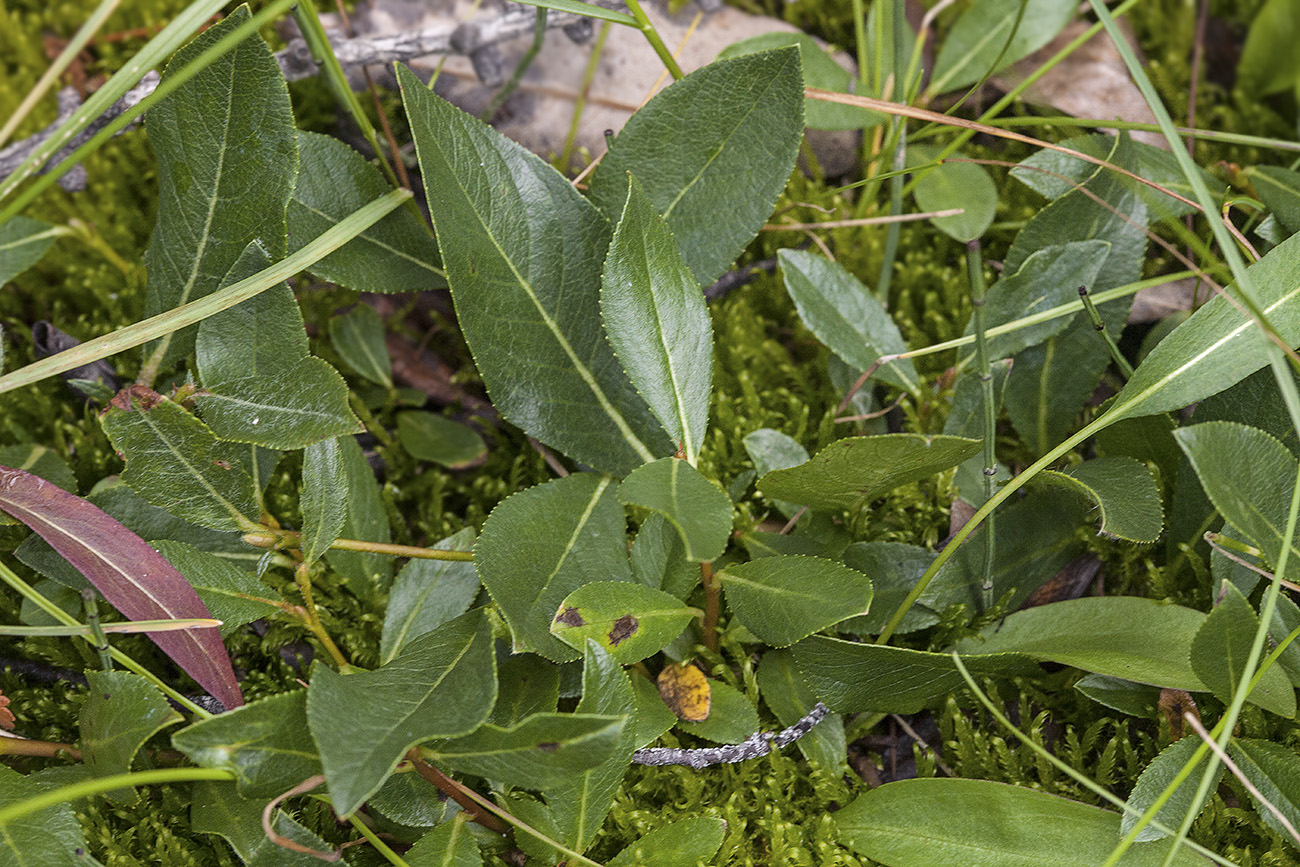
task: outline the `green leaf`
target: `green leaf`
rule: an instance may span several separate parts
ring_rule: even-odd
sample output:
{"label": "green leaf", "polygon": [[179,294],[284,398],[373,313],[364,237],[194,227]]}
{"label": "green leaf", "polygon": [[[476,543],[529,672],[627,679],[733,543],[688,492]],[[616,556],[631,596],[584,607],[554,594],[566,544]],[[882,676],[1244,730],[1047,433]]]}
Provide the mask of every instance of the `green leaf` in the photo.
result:
{"label": "green leaf", "polygon": [[496,409],[526,433],[595,468],[620,475],[649,460],[671,452],[671,444],[618,363],[603,332],[599,312],[600,269],[610,240],[610,226],[564,177],[527,150],[433,95],[409,69],[398,67],[398,75],[460,325]]}
{"label": "green leaf", "polygon": [[588,640],[593,640],[622,664],[635,663],[661,650],[679,636],[692,618],[699,615],[698,609],[686,607],[677,597],[635,582],[621,581],[596,581],[582,585],[565,598],[554,615],[550,628],[551,633],[576,650],[583,650]]}
{"label": "green leaf", "polygon": [[605,761],[618,746],[627,717],[587,714],[538,713],[508,729],[485,723],[466,736],[433,744],[423,749],[422,753],[439,766],[513,786],[531,789],[544,789],[559,785]]}
{"label": "green leaf", "polygon": [[205,420],[216,434],[224,440],[249,443],[276,449],[299,449],[324,439],[359,433],[363,428],[348,406],[348,389],[342,377],[325,360],[305,356],[273,378],[250,376],[205,388],[196,395],[196,403]]}
{"label": "green leaf", "polygon": [[[1175,439],[1188,457],[1208,497],[1220,514],[1254,543],[1270,566],[1276,566],[1282,552],[1293,490],[1297,477],[1297,460],[1283,444],[1266,432],[1234,422],[1214,421],[1175,430]],[[1300,539],[1299,535],[1288,544],[1290,552],[1286,577],[1293,579],[1300,574]]]}
{"label": "green leaf", "polygon": [[647,586],[664,590],[683,599],[691,593],[700,581],[699,567],[685,557],[685,544],[680,533],[660,513],[651,513],[639,529],[630,553],[631,569],[637,581]]}
{"label": "green leaf", "polygon": [[1207,689],[1186,658],[1193,639],[1206,621],[1206,615],[1191,609],[1138,597],[1086,597],[1029,608],[1015,613],[976,636],[960,642],[955,649],[962,654],[1015,653],[1143,683],[1195,692]]}
{"label": "green leaf", "polygon": [[[813,709],[818,699],[797,671],[791,650],[777,649],[765,652],[755,677],[763,700],[775,715],[782,726],[792,726]],[[843,720],[838,714],[832,713],[796,742],[801,752],[810,763],[839,779],[848,773],[847,750]]]}
{"label": "green leaf", "polygon": [[[318,747],[334,809],[341,816],[351,815],[388,777],[409,748],[426,740],[466,735],[486,720],[495,701],[497,688],[491,628],[481,609],[467,613],[410,642],[394,660],[373,672],[340,675],[320,663],[314,666],[307,697],[307,713],[311,734]],[[364,707],[364,715],[352,712]]]}
{"label": "green leaf", "polygon": [[734,616],[760,640],[776,647],[786,647],[814,633],[850,617],[867,614],[872,598],[872,583],[867,576],[840,563],[815,557],[797,556],[775,556],[726,566],[717,576],[726,592],[727,604]]}
{"label": "green leaf", "polygon": [[971,85],[1026,57],[1049,43],[1073,17],[1076,4],[1068,0],[1002,0],[983,0],[971,5],[952,26],[935,60],[928,89],[932,93],[942,93]]}
{"label": "green leaf", "polygon": [[1285,227],[1289,234],[1300,230],[1300,173],[1275,166],[1256,166],[1251,169],[1250,175],[1253,186],[1261,199],[1281,224]]}
{"label": "green leaf", "polygon": [[664,458],[636,469],[623,480],[618,489],[618,500],[625,505],[638,506],[662,515],[676,528],[684,543],[686,558],[693,562],[706,562],[719,558],[726,549],[732,525],[732,504],[726,494],[686,461],[676,458]]}
{"label": "green leaf", "polygon": [[1109,675],[1089,674],[1075,683],[1075,688],[1094,701],[1125,714],[1146,718],[1153,718],[1157,711],[1160,692],[1159,688],[1146,684],[1142,684]]}
{"label": "green leaf", "polygon": [[711,705],[709,716],[702,721],[694,722],[678,719],[675,725],[680,731],[718,743],[740,743],[760,729],[760,721],[755,707],[743,693],[723,681],[709,679]]}
{"label": "green leaf", "polygon": [[[262,825],[262,814],[267,800],[251,800],[240,797],[233,782],[200,781],[194,786],[190,809],[191,828],[195,833],[219,835],[224,838],[247,867],[319,867],[321,860],[313,855],[280,846],[266,835]],[[286,814],[283,810],[276,809],[272,818],[272,825],[276,833],[303,847],[318,852],[330,852],[330,845]]]}
{"label": "green leaf", "polygon": [[[79,715],[80,739],[85,766],[92,777],[105,777],[130,772],[136,754],[147,740],[162,729],[183,721],[183,717],[175,711],[157,688],[139,675],[126,672],[89,671],[87,675],[88,693]],[[136,791],[128,788],[105,793],[110,801],[120,805],[135,803]]]}
{"label": "green leaf", "polygon": [[201,767],[232,770],[240,795],[250,799],[268,799],[283,793],[309,777],[321,772],[320,757],[309,733],[306,707],[307,691],[300,689],[258,700],[233,711],[198,722],[172,735],[172,745]]}
{"label": "green leaf", "polygon": [[[411,558],[397,575],[389,595],[380,646],[380,664],[390,663],[409,641],[468,611],[479,591],[480,584],[473,562]],[[466,528],[432,546],[436,550],[471,551],[474,546],[475,535],[472,528]]]}
{"label": "green leaf", "polygon": [[712,374],[712,325],[700,287],[682,261],[674,237],[633,176],[628,191],[628,197],[606,257],[600,295],[600,308],[607,338],[629,378],[674,443],[692,466],[697,462],[708,419]]}
{"label": "green leaf", "polygon": [[468,821],[459,813],[455,818],[443,823],[424,835],[404,854],[403,859],[409,867],[481,867],[483,861],[473,834],[467,827]]}
{"label": "green leaf", "polygon": [[[1214,696],[1227,705],[1249,676],[1246,665],[1259,624],[1258,618],[1247,600],[1235,586],[1225,580],[1219,590],[1221,601],[1213,608],[1191,643],[1190,654],[1191,667]],[[1295,689],[1280,667],[1269,667],[1247,699],[1264,709],[1292,719],[1296,713]]]}
{"label": "green leaf", "polygon": [[1294,6],[1287,0],[1269,0],[1259,10],[1250,26],[1237,68],[1238,86],[1244,92],[1263,97],[1292,87],[1300,76],[1300,59],[1292,49],[1300,37],[1300,24],[1294,14]]}
{"label": "green leaf", "polygon": [[[374,473],[354,437],[338,439],[346,481],[347,516],[340,534],[341,538],[384,543],[392,541],[388,515]],[[385,589],[393,575],[393,561],[391,557],[380,554],[330,549],[324,556],[328,564],[345,578],[349,589],[360,598],[369,598],[376,587]]]}
{"label": "green leaf", "polygon": [[1146,543],[1154,542],[1160,535],[1163,528],[1163,509],[1159,490],[1146,465],[1135,459],[1127,457],[1106,457],[1086,461],[1063,472],[1046,471],[1038,475],[1044,482],[1063,485],[1089,499],[1097,508],[1101,534],[1131,542]]}
{"label": "green leaf", "polygon": [[[344,246],[310,266],[308,270],[321,279],[364,292],[393,293],[446,288],[436,242],[412,208],[397,208]],[[365,204],[391,191],[383,174],[349,146],[333,137],[299,130],[300,171],[287,209],[288,251],[295,252]]]}
{"label": "green leaf", "polygon": [[100,422],[112,445],[127,460],[122,478],[148,502],[201,526],[222,531],[246,531],[260,512],[250,478],[242,465],[239,446],[219,441],[208,426],[165,397],[137,384],[119,393]]}
{"label": "green leaf", "polygon": [[664,702],[655,683],[645,676],[635,673],[630,674],[635,699],[634,736],[634,747],[638,749],[654,742],[678,722],[678,718]]}
{"label": "green leaf", "polygon": [[535,654],[519,654],[509,656],[499,663],[497,676],[499,687],[498,698],[488,721],[502,727],[511,727],[532,714],[556,711],[558,705],[561,667]]}
{"label": "green leaf", "polygon": [[487,448],[479,434],[468,426],[434,413],[419,411],[407,411],[398,415],[398,438],[403,447],[414,457],[420,460],[430,461],[452,469],[464,469],[486,455]]}
{"label": "green leaf", "polygon": [[558,663],[575,659],[579,653],[549,633],[551,622],[564,599],[577,588],[593,580],[632,581],[627,555],[625,515],[615,496],[612,481],[592,473],[578,473],[516,493],[498,505],[488,517],[474,551],[474,563],[481,579],[510,627],[513,638],[513,652],[534,651]]}
{"label": "green leaf", "polygon": [[[923,170],[913,190],[917,206],[923,213],[956,208],[964,208],[964,213],[952,216],[930,218],[930,223],[936,228],[963,244],[980,237],[992,223],[998,204],[998,191],[986,169],[979,164],[963,161],[959,151],[952,158],[935,167]],[[914,166],[933,163],[939,155],[938,147],[908,144],[907,153],[908,163]]]}
{"label": "green leaf", "polygon": [[600,764],[547,790],[545,795],[561,840],[577,851],[584,851],[590,846],[609,812],[630,764],[632,752],[637,748],[636,699],[627,675],[617,660],[594,642],[584,645],[583,695],[575,711],[580,714],[599,714],[627,718],[613,750]]}
{"label": "green leaf", "polygon": [[626,847],[606,863],[608,867],[697,867],[710,861],[721,847],[726,829],[726,822],[716,817],[694,817],[677,821],[654,830]]}
{"label": "green leaf", "polygon": [[[763,428],[746,435],[743,444],[759,477],[777,469],[786,469],[806,462],[810,457],[806,449],[798,442],[782,432],[768,428]],[[775,500],[772,504],[784,515],[791,517],[799,511],[799,505]]]}
{"label": "green leaf", "polygon": [[[88,860],[85,856],[87,845],[81,827],[70,803],[64,802],[7,823],[0,838],[0,858],[7,866],[24,867],[86,867]],[[34,781],[20,774],[4,764],[0,764],[0,809],[24,803],[42,793],[42,788]]]}
{"label": "green leaf", "polygon": [[[296,361],[308,355],[308,342],[299,305],[287,283],[279,283],[248,300],[208,318],[198,325],[195,348],[199,376],[205,388],[213,388],[247,377],[274,378],[285,375]],[[272,259],[261,242],[254,239],[246,248],[221,281],[219,288],[224,289],[258,273],[272,264]]]}
{"label": "green leaf", "polygon": [[[834,815],[842,841],[857,853],[893,867],[947,867],[959,864],[965,867],[1095,867],[1107,860],[1119,838],[1119,814],[1027,788],[983,780],[929,778],[898,781],[871,790]],[[1124,867],[1161,867],[1173,841],[1131,848],[1119,862]],[[1205,863],[1200,857],[1184,849],[1173,856],[1172,867],[1189,867]]]}
{"label": "green leaf", "polygon": [[[1278,810],[1294,828],[1300,826],[1300,760],[1293,750],[1279,743],[1259,739],[1235,738],[1229,742],[1228,751],[1247,780],[1252,783],[1266,801]],[[1290,832],[1273,812],[1260,803],[1257,807],[1257,815],[1280,836],[1289,836]]]}
{"label": "green leaf", "polygon": [[347,515],[347,479],[339,439],[325,439],[306,447],[303,454],[302,487],[300,505],[303,519],[301,544],[304,561],[309,565],[321,557],[341,534]]}
{"label": "green leaf", "polygon": [[[813,635],[793,646],[792,651],[796,667],[816,696],[833,711],[846,713],[866,711],[888,713],[914,713],[941,702],[964,686],[965,682],[949,653],[936,653],[884,645],[852,642]],[[962,656],[964,664],[972,673],[1032,676],[1041,672],[1038,666],[1026,656],[1013,653]]]}
{"label": "green leaf", "polygon": [[803,132],[803,93],[798,49],[786,48],[713,62],[665,88],[629,119],[591,177],[588,196],[613,223],[627,201],[628,173],[634,172],[655,212],[662,215],[678,244],[683,259],[701,285],[709,285],[729,267],[757,233],[770,214],[792,171]]}
{"label": "green leaf", "polygon": [[[1115,419],[1147,415],[1181,408],[1230,387],[1267,364],[1267,348],[1255,325],[1226,298],[1218,295],[1198,309],[1148,354],[1113,403],[1111,411]],[[1272,249],[1249,268],[1256,299],[1284,344],[1294,346],[1300,343],[1300,236],[1293,236]]]}
{"label": "green leaf", "polygon": [[[1006,324],[1025,316],[1077,300],[1079,286],[1087,286],[1091,291],[1096,278],[1106,260],[1110,242],[1099,240],[1073,242],[1045,247],[1031,254],[1015,273],[1002,278],[989,289],[986,301],[986,329]],[[1007,358],[1062,332],[1071,323],[1072,317],[1059,317],[987,339],[987,354],[990,359]],[[964,331],[967,336],[974,334],[973,319]],[[973,357],[973,350],[965,354],[967,359]]]}
{"label": "green leaf", "polygon": [[763,495],[823,509],[858,509],[902,485],[927,478],[956,465],[980,452],[981,444],[978,440],[945,436],[925,436],[913,434],[887,434],[876,436],[847,438],[832,443],[807,462],[797,467],[771,472],[759,479],[758,486]]}
{"label": "green leaf", "polygon": [[[879,633],[891,616],[935,559],[934,553],[922,547],[897,542],[857,542],[848,546],[841,555],[845,565],[858,572],[870,576],[873,593],[871,608],[868,614],[841,622],[836,630],[842,633],[871,634]],[[920,602],[913,605],[895,630],[896,634],[904,634],[931,626],[939,620],[939,615],[924,604]]]}
{"label": "green leaf", "polygon": [[[1273,645],[1279,644],[1300,627],[1300,608],[1284,594],[1278,597],[1272,620],[1270,624],[1269,637]],[[1300,684],[1300,648],[1293,640],[1278,658],[1278,664],[1288,676],[1293,684]]]}
{"label": "green leaf", "polygon": [[598,19],[633,27],[639,27],[635,19],[630,15],[590,3],[580,2],[576,0],[518,0],[524,3],[542,8],[572,13],[581,16]]}
{"label": "green leaf", "polygon": [[0,225],[0,286],[8,283],[28,268],[37,263],[63,230],[44,222],[21,216],[15,216]]}
{"label": "green leaf", "polygon": [[[157,223],[144,258],[149,277],[144,314],[151,317],[214,292],[251,242],[260,241],[273,261],[286,255],[286,209],[298,172],[297,136],[285,80],[266,43],[259,37],[251,37],[201,70],[148,112],[146,122],[149,141],[158,161],[159,201]],[[164,81],[251,16],[245,7],[231,13],[177,52],[170,62]],[[171,360],[187,355],[193,340],[192,328],[162,339]]]}
{"label": "green leaf", "polygon": [[[804,324],[833,352],[853,368],[864,371],[873,366],[880,356],[906,352],[908,348],[896,324],[873,293],[841,265],[806,251],[784,249],[777,252],[784,282]],[[917,396],[920,392],[919,378],[911,359],[901,359],[884,364],[874,376]]]}
{"label": "green leaf", "polygon": [[377,312],[369,305],[361,303],[353,307],[347,314],[334,318],[330,325],[331,342],[342,359],[357,373],[368,380],[388,388],[392,388],[391,363],[385,341],[385,330],[383,321]]}
{"label": "green leaf", "polygon": [[[1185,736],[1162,750],[1143,771],[1139,777],[1128,800],[1128,806],[1143,814],[1190,760],[1202,742],[1196,736]],[[1196,791],[1208,769],[1202,764],[1199,771],[1194,771],[1176,789],[1153,818],[1167,827],[1178,828],[1194,802]],[[1133,838],[1138,844],[1162,839],[1168,835],[1148,824]],[[1137,823],[1138,816],[1125,811],[1121,821],[1120,834],[1127,835]],[[1221,763],[1216,763],[1209,791],[1214,792],[1225,771]],[[1207,802],[1202,802],[1201,811],[1205,808]]]}
{"label": "green leaf", "polygon": [[[804,86],[843,93],[851,93],[854,89],[853,75],[842,66],[812,37],[799,31],[765,33],[743,39],[728,46],[716,58],[722,60],[790,46],[800,49],[801,66]],[[856,130],[879,125],[884,119],[880,113],[860,108],[804,98],[804,121],[807,128],[815,130]]]}
{"label": "green leaf", "polygon": [[224,637],[248,623],[283,611],[272,602],[280,599],[279,593],[217,555],[200,550],[184,542],[164,540],[152,540],[148,543],[161,553],[183,576],[195,590],[213,617],[222,621],[221,632]]}

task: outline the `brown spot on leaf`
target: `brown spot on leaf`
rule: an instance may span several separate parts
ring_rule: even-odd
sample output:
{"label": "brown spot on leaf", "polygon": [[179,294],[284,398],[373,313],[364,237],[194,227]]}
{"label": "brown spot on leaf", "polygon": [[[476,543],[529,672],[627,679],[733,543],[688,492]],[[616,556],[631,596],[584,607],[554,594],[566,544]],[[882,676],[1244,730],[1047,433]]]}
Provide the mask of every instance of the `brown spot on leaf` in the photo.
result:
{"label": "brown spot on leaf", "polygon": [[635,634],[639,626],[639,622],[637,618],[629,614],[618,619],[608,633],[611,647],[616,647],[622,642]]}
{"label": "brown spot on leaf", "polygon": [[229,470],[233,467],[229,461],[220,460],[213,461],[214,465],[222,469]]}
{"label": "brown spot on leaf", "polygon": [[164,397],[143,384],[135,383],[121,390],[110,400],[110,407],[129,412],[138,409],[145,411],[152,410]]}
{"label": "brown spot on leaf", "polygon": [[570,606],[563,609],[555,618],[555,622],[567,626],[576,627],[585,625],[585,621],[581,616],[577,608]]}
{"label": "brown spot on leaf", "polygon": [[559,749],[560,744],[556,742],[545,742],[537,744],[537,748],[544,752],[553,753]]}

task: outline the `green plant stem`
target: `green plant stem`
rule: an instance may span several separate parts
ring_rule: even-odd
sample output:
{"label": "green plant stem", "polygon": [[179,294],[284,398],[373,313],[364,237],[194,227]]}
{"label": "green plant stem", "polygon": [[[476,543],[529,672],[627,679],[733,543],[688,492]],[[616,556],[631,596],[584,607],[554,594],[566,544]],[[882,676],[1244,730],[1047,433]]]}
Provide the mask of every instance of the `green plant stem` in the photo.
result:
{"label": "green plant stem", "polygon": [[[473,561],[472,552],[447,550],[347,539],[336,539],[329,547],[333,549],[421,559],[456,561]],[[261,532],[250,533],[243,536],[244,542],[255,547],[277,549],[282,548],[299,549],[301,533],[289,530],[271,530],[265,529]]]}
{"label": "green plant stem", "polygon": [[[890,180],[890,216],[902,214],[904,174],[907,146],[907,128],[905,118],[894,117],[894,146],[893,171]],[[893,0],[892,24],[894,93],[898,99],[905,99],[904,36],[905,13],[903,0]],[[888,305],[901,228],[901,223],[891,222],[887,227],[880,274],[875,292],[883,305]]]}
{"label": "green plant stem", "polygon": [[25,97],[0,130],[0,146],[1,148],[42,97],[72,62],[119,4],[121,0],[102,0],[99,4]]}
{"label": "green plant stem", "polygon": [[484,121],[490,123],[505,102],[514,92],[539,53],[545,40],[549,10],[541,6],[537,10],[532,41],[516,65],[510,78],[492,98],[487,108],[480,117]]}
{"label": "green plant stem", "polygon": [[639,0],[625,0],[628,9],[637,23],[637,27],[641,31],[674,79],[679,80],[684,77],[684,74],[641,5]]}
{"label": "green plant stem", "polygon": [[0,827],[53,806],[121,788],[181,782],[216,781],[234,781],[237,775],[231,770],[188,767],[182,768],[158,769],[93,778],[42,793],[0,809]]}
{"label": "green plant stem", "polygon": [[[1051,126],[1055,127],[1090,128],[1101,127],[1134,131],[1161,132],[1159,124],[1095,118],[1081,118],[1059,115],[1049,116],[1024,116],[982,119],[987,125],[1002,128]],[[1180,137],[1260,148],[1295,152],[1300,150],[1300,142],[1237,133],[1178,126],[1176,131]],[[942,128],[925,131],[925,138],[941,133]],[[915,138],[922,133],[913,133]]]}
{"label": "green plant stem", "polygon": [[[232,50],[245,38],[256,34],[260,28],[292,5],[298,0],[274,0],[267,6],[202,53],[182,69],[170,72],[154,91],[134,106],[124,111],[52,169],[39,177],[0,213],[0,225],[21,211],[61,177],[133,121],[218,58]],[[0,184],[0,200],[4,199],[15,187],[20,177],[26,177],[59,150],[55,148],[24,175],[22,166]],[[86,119],[87,124],[111,105],[111,101]],[[92,96],[72,118],[76,118],[95,100]],[[138,56],[120,74],[138,66]],[[223,4],[211,3],[215,10]],[[140,79],[137,74],[131,86]],[[33,150],[33,156],[44,149]],[[75,135],[75,130],[64,141]]]}
{"label": "green plant stem", "polygon": [[[995,720],[1033,752],[1047,761],[1059,770],[1102,799],[1131,815],[1147,817],[1126,802],[1064,762],[1058,757],[1035,742],[1006,717],[979,686],[964,664],[957,651],[951,653],[957,668],[971,691]],[[1192,841],[1186,841],[1185,845],[1207,858],[1226,867],[1237,867],[1233,862]],[[1174,834],[1173,830],[1154,820],[1146,822],[1166,834]],[[1176,788],[1176,784],[1171,784],[1170,793]],[[1148,812],[1153,816],[1159,807]]]}
{"label": "green plant stem", "polygon": [[[73,617],[36,590],[8,567],[4,562],[0,560],[0,579],[51,617],[67,626],[82,628],[82,624],[78,623]],[[128,670],[139,675],[147,680],[178,704],[203,719],[209,718],[214,715],[198,705],[159,678],[131,657],[116,648],[110,648],[111,658]],[[78,636],[93,644],[93,639],[89,634],[79,632]]]}
{"label": "green plant stem", "polygon": [[[984,429],[983,444],[983,477],[984,499],[986,503],[993,497],[997,468],[995,449],[996,439],[996,415],[992,374],[988,357],[985,330],[985,312],[986,290],[979,240],[967,242],[967,267],[971,289],[977,370],[981,384]],[[984,559],[981,590],[983,610],[988,612],[994,604],[995,515],[990,512],[984,534]]]}
{"label": "green plant stem", "polygon": [[[584,71],[583,81],[575,102],[573,113],[558,168],[567,174],[571,165],[574,148],[581,118],[584,112],[590,89],[595,78],[606,41],[610,31],[610,22],[603,22]],[[607,135],[607,149],[613,144]]]}
{"label": "green plant stem", "polygon": [[347,817],[350,824],[387,860],[396,867],[411,867],[408,863],[383,841],[363,822],[353,813]]}
{"label": "green plant stem", "polygon": [[112,671],[112,660],[109,642],[100,624],[96,592],[93,588],[89,587],[82,591],[81,596],[88,629],[92,640],[92,644],[100,658],[101,670],[107,672]]}
{"label": "green plant stem", "polygon": [[[4,200],[22,183],[40,169],[76,136],[139,82],[146,72],[158,65],[169,56],[209,18],[223,7],[223,0],[196,0],[169,23],[101,87],[96,90],[50,137],[37,146],[9,176],[0,181],[0,201]],[[22,208],[9,208],[0,214],[0,224]]]}
{"label": "green plant stem", "polygon": [[[182,629],[220,627],[223,621],[206,618],[191,618],[180,620],[123,621],[99,625],[100,631],[105,634],[114,633],[122,634],[150,632],[176,631]],[[0,636],[15,637],[53,637],[94,636],[90,625],[61,626],[13,626],[5,625],[0,627]],[[259,600],[272,605],[272,600]]]}
{"label": "green plant stem", "polygon": [[1081,302],[1094,328],[1104,340],[1113,361],[1119,369],[1126,381],[1132,377],[1134,370],[1132,366],[1120,351],[1118,346],[1108,331],[1085,286],[1080,286],[1078,290]]}
{"label": "green plant stem", "polygon": [[339,105],[351,116],[374,153],[384,173],[394,188],[403,187],[380,147],[376,131],[352,89],[321,23],[314,5],[315,0],[301,0],[291,8],[291,12],[307,47]]}
{"label": "green plant stem", "polygon": [[219,291],[98,338],[87,341],[74,348],[40,360],[0,377],[0,393],[16,389],[139,345],[201,321],[216,313],[234,306],[297,274],[360,234],[412,195],[408,190],[395,190],[366,205],[323,233],[308,245],[261,272]]}
{"label": "green plant stem", "polygon": [[303,609],[306,615],[306,622],[309,629],[322,644],[341,672],[351,667],[349,663],[323,626],[315,604],[311,583],[309,565],[302,561],[295,570],[295,581],[303,597],[304,603]]}

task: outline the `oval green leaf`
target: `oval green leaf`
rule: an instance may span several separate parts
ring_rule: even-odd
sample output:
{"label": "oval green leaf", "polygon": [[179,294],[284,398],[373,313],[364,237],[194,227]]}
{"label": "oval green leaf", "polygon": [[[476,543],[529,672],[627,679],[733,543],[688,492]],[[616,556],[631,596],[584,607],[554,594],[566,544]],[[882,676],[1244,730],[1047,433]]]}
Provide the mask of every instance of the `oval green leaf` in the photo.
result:
{"label": "oval green leaf", "polygon": [[360,303],[346,314],[333,319],[330,325],[331,342],[342,359],[357,373],[366,379],[388,388],[392,388],[391,359],[386,348],[384,323],[378,313],[369,305]]}
{"label": "oval green leaf", "polygon": [[657,652],[677,638],[689,622],[699,611],[684,605],[675,596],[634,582],[620,581],[597,581],[583,585],[567,596],[556,611],[550,626],[550,632],[576,650],[583,650],[590,638],[621,664],[633,664]]}
{"label": "oval green leaf", "polygon": [[618,487],[618,498],[623,504],[645,508],[661,515],[675,527],[683,540],[686,558],[693,562],[706,562],[719,558],[726,548],[732,525],[732,503],[725,493],[686,461],[675,458],[665,458],[639,468],[627,476]]}
{"label": "oval green leaf", "polygon": [[872,583],[868,576],[837,562],[816,557],[800,556],[773,556],[725,567],[717,576],[726,592],[727,604],[734,616],[759,639],[776,647],[786,647],[818,631],[848,618],[868,613],[872,597]]}
{"label": "oval green leaf", "polygon": [[403,447],[414,457],[420,460],[430,461],[452,469],[462,469],[469,466],[486,454],[488,448],[477,432],[468,426],[434,413],[419,411],[407,411],[398,415],[398,438]]}
{"label": "oval green leaf", "polygon": [[1092,501],[1098,512],[1101,534],[1131,542],[1152,543],[1159,537],[1163,529],[1163,508],[1160,492],[1147,466],[1134,458],[1120,456],[1092,459],[1062,472],[1045,471],[1038,477],[1045,482],[1063,485]]}

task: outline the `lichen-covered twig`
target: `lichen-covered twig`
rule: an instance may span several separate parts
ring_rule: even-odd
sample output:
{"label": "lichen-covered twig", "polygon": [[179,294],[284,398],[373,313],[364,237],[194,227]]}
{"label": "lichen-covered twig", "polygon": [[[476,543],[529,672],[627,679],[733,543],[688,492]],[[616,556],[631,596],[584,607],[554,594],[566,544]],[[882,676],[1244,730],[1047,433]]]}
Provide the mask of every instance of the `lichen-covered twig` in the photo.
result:
{"label": "lichen-covered twig", "polygon": [[696,770],[718,764],[739,762],[767,755],[772,749],[785,747],[807,734],[829,714],[829,709],[819,701],[811,711],[793,725],[778,732],[757,732],[740,743],[696,749],[646,748],[635,751],[632,758],[633,763],[652,766],[679,765],[688,766]]}

